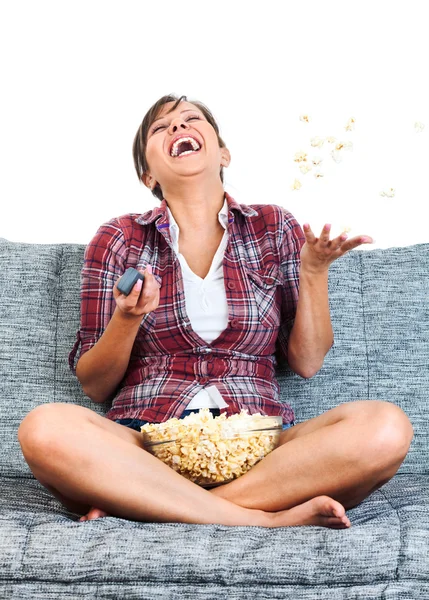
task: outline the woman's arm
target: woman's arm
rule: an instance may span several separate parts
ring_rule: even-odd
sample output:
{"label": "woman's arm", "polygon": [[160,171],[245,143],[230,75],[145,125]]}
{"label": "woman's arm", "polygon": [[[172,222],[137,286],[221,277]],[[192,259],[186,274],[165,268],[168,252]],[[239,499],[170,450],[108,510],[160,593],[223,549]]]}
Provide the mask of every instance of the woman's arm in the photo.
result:
{"label": "woman's arm", "polygon": [[328,295],[328,271],[316,274],[306,271],[305,266],[301,265],[299,280],[299,298],[293,327],[290,333],[288,347],[288,366],[297,374],[305,378],[312,378],[322,367],[325,356],[333,344],[333,331],[330,317]]}
{"label": "woman's arm", "polygon": [[117,288],[117,281],[113,289],[113,295],[116,302],[116,308],[105,330],[93,347],[82,355],[78,362],[76,369],[76,375],[82,386],[84,393],[95,402],[102,403],[113,395],[124,376],[128,366],[133,345],[141,322],[144,315],[158,308],[160,297],[160,287],[149,266],[144,272],[144,283],[139,279],[128,296],[121,294]]}
{"label": "woman's arm", "polygon": [[104,332],[96,344],[79,359],[76,368],[76,375],[80,382],[84,393],[96,403],[101,403],[110,398],[117,388],[127,369],[133,345],[143,316],[126,315],[117,307]]}
{"label": "woman's arm", "polygon": [[306,239],[300,254],[301,262],[299,282],[299,297],[295,319],[289,338],[288,351],[288,362],[291,369],[302,377],[309,378],[316,374],[322,366],[325,356],[333,344],[333,331],[330,317],[328,295],[328,270],[331,263],[350,250],[364,243],[373,243],[373,239],[368,236],[358,236],[346,241],[348,235],[342,234],[333,240],[329,240],[330,225],[325,225],[319,238],[315,237],[309,225],[305,224],[303,228]]}

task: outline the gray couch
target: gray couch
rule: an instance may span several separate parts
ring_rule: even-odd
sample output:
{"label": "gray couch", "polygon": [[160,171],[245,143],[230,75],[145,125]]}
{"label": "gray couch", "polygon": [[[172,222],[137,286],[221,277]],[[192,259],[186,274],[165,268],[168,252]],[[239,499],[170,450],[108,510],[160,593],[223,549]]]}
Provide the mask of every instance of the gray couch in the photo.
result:
{"label": "gray couch", "polygon": [[428,401],[429,397],[429,244],[369,251],[355,250],[332,264],[329,279],[331,314],[336,341],[319,373],[308,381],[279,366],[278,375],[284,400],[289,399],[300,423],[344,402],[362,399],[384,399],[401,406],[410,418],[416,433],[408,455],[395,477],[348,513],[351,529],[337,530],[319,527],[290,527],[276,529],[171,523],[135,522],[113,516],[80,524],[77,515],[69,512],[34,478],[23,457],[16,435],[19,425],[28,412],[41,403],[64,402],[81,404],[102,415],[108,408],[86,398],[66,362],[78,328],[80,306],[79,289],[84,246],[71,244],[47,245],[13,243],[0,238],[0,488],[0,599],[169,599],[224,598],[228,600],[259,599],[429,599],[429,449]]}

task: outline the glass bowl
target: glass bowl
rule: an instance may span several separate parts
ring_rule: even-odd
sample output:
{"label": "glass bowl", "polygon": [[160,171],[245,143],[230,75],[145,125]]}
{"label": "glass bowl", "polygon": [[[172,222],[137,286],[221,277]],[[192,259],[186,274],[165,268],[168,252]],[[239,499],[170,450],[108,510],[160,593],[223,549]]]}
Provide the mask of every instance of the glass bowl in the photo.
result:
{"label": "glass bowl", "polygon": [[282,417],[265,416],[260,414],[250,415],[244,410],[227,418],[225,414],[215,418],[207,409],[200,409],[199,413],[194,413],[182,419],[174,418],[159,424],[150,423],[141,427],[144,449],[162,461],[187,479],[205,488],[210,488],[227,483],[241,476],[273,450],[277,447],[282,429]]}

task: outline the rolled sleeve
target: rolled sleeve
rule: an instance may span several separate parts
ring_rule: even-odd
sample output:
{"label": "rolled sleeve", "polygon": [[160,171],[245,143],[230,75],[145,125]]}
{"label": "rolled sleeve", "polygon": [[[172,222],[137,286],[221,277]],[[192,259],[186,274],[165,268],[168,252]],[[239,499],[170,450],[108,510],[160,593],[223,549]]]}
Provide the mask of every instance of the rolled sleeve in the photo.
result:
{"label": "rolled sleeve", "polygon": [[84,263],[81,273],[81,311],[80,328],[77,332],[75,344],[69,355],[69,367],[75,375],[77,362],[84,353],[91,349],[100,338],[113,315],[116,305],[113,294],[113,288],[115,283],[124,272],[125,268],[127,251],[123,232],[118,225],[115,218],[99,228],[96,234],[86,248],[84,256]]}
{"label": "rolled sleeve", "polygon": [[299,293],[300,253],[301,249],[305,242],[305,236],[301,227],[292,214],[282,207],[283,223],[279,246],[280,264],[280,268],[283,274],[285,282],[282,288],[281,321],[277,340],[276,341],[276,356],[279,362],[287,361],[288,339],[294,323],[298,303]]}

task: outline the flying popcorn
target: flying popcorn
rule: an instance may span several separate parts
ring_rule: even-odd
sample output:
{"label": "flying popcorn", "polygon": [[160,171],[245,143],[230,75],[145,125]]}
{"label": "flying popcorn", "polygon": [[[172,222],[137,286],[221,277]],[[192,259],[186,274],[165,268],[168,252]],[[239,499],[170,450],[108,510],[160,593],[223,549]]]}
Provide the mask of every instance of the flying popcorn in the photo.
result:
{"label": "flying popcorn", "polygon": [[414,126],[416,131],[416,133],[422,132],[425,126],[423,123],[419,122],[415,122]]}
{"label": "flying popcorn", "polygon": [[310,142],[312,147],[317,147],[321,148],[323,146],[325,139],[321,137],[317,136],[312,138],[311,138]]}
{"label": "flying popcorn", "polygon": [[345,150],[351,150],[353,149],[353,145],[352,142],[338,142],[340,143],[336,144],[335,149],[338,150],[344,149]]}
{"label": "flying popcorn", "polygon": [[308,173],[312,168],[311,164],[303,163],[305,164],[301,164],[299,168],[300,168],[300,171],[304,174]]}
{"label": "flying popcorn", "polygon": [[310,119],[311,118],[307,115],[300,115],[300,117],[299,117],[301,121],[309,123]]}
{"label": "flying popcorn", "polygon": [[336,138],[331,136],[332,137],[327,137],[326,140],[328,143],[334,143],[336,140]]}
{"label": "flying popcorn", "polygon": [[316,178],[320,178],[324,176],[325,175],[318,171],[314,173],[314,177]]}
{"label": "flying popcorn", "polygon": [[295,162],[299,162],[306,161],[307,159],[307,153],[303,151],[299,151],[295,153],[295,157],[294,160]]}
{"label": "flying popcorn", "polygon": [[351,231],[351,227],[347,225],[344,225],[341,227],[342,233],[349,233]]}
{"label": "flying popcorn", "polygon": [[295,179],[293,185],[291,187],[292,191],[297,190],[299,190],[302,186],[301,182],[297,179]]}
{"label": "flying popcorn", "polygon": [[345,129],[346,131],[350,131],[354,130],[355,126],[355,120],[354,118],[350,118],[347,124],[346,123]]}
{"label": "flying popcorn", "polygon": [[391,198],[395,196],[395,189],[393,188],[388,189],[390,190],[380,192],[380,196],[383,196]]}
{"label": "flying popcorn", "polygon": [[322,161],[323,163],[323,159],[320,157],[315,157],[312,159],[312,163],[314,166],[318,166]]}
{"label": "flying popcorn", "polygon": [[331,155],[333,159],[336,163],[340,163],[342,160],[342,156],[340,150],[332,150],[331,153]]}

